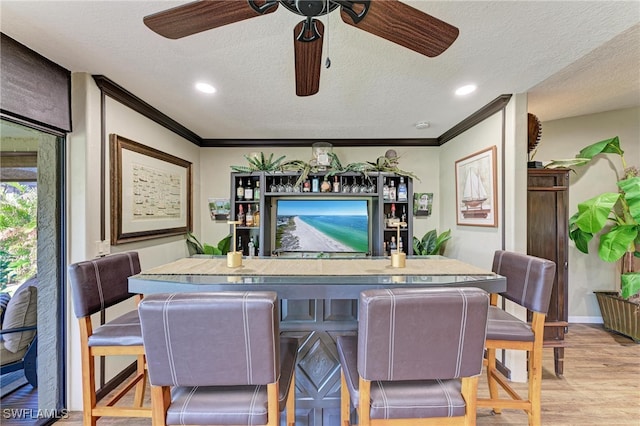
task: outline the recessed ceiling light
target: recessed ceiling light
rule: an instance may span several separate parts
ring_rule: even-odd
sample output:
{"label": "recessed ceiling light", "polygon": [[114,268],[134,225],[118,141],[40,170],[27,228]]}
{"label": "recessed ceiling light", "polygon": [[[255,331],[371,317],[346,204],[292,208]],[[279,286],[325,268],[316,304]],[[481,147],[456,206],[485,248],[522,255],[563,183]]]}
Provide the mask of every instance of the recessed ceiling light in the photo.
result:
{"label": "recessed ceiling light", "polygon": [[421,130],[426,129],[430,127],[430,123],[425,121],[420,122],[416,123],[415,128],[419,130]]}
{"label": "recessed ceiling light", "polygon": [[477,89],[477,86],[473,84],[469,84],[461,87],[456,90],[455,93],[456,95],[461,96],[467,95],[473,92]]}
{"label": "recessed ceiling light", "polygon": [[211,85],[207,83],[202,82],[198,82],[195,86],[197,90],[198,90],[204,93],[211,94],[215,93],[216,92],[216,88]]}

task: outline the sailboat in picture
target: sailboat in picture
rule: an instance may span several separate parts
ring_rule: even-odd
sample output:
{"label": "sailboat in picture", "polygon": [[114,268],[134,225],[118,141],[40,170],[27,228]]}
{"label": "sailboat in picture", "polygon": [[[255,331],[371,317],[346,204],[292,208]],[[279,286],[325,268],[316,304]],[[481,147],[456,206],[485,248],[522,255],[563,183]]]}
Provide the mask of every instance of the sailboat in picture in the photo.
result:
{"label": "sailboat in picture", "polygon": [[487,192],[479,176],[474,168],[469,168],[467,172],[461,200],[463,205],[462,213],[465,218],[486,218],[491,210],[489,209],[484,209],[483,204],[488,198]]}

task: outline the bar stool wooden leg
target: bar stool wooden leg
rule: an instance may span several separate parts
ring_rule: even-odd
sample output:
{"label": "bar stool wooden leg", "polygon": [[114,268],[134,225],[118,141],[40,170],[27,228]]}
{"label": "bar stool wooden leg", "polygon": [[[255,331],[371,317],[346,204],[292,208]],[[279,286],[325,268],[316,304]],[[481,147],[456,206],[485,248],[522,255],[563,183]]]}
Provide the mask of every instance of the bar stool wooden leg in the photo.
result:
{"label": "bar stool wooden leg", "polygon": [[151,386],[152,420],[152,426],[166,426],[166,412],[170,404],[171,395],[170,394],[170,387],[155,386]]}
{"label": "bar stool wooden leg", "polygon": [[[487,366],[487,379],[490,395],[490,399],[495,400],[499,398],[498,384],[494,375],[496,370],[496,349],[490,348],[486,348]],[[493,412],[499,415],[502,411],[500,407],[493,407]]]}
{"label": "bar stool wooden leg", "polygon": [[370,394],[371,382],[360,377],[359,380],[359,405],[358,416],[359,414],[358,423],[359,426],[370,426],[371,422],[370,417]]}
{"label": "bar stool wooden leg", "polygon": [[462,378],[462,394],[465,400],[466,406],[466,413],[464,422],[465,426],[476,426],[476,416],[477,407],[476,405],[479,377],[475,377],[468,377]]}
{"label": "bar stool wooden leg", "polygon": [[[88,354],[88,348],[82,348],[83,355],[82,370],[83,370],[82,377],[83,411],[83,425],[88,426],[96,426],[97,418],[92,415],[93,408],[96,406],[95,381],[95,377],[93,372],[95,368],[94,358]],[[86,350],[87,354],[83,354]]]}
{"label": "bar stool wooden leg", "polygon": [[531,408],[529,412],[529,425],[541,425],[541,396],[542,374],[542,360],[543,344],[542,339],[537,339],[530,354],[529,361],[529,397],[531,405]]}
{"label": "bar stool wooden leg", "polygon": [[145,355],[139,355],[137,358],[137,376],[140,376],[142,378],[137,382],[136,386],[134,398],[134,407],[142,407],[143,405],[146,385],[147,377],[146,364]]}
{"label": "bar stool wooden leg", "polygon": [[350,426],[350,399],[349,392],[347,388],[346,380],[343,371],[341,371],[341,418],[340,422],[341,426]]}
{"label": "bar stool wooden leg", "polygon": [[295,426],[295,382],[295,371],[292,376],[291,383],[291,388],[289,391],[287,400],[286,405],[286,420],[287,426]]}

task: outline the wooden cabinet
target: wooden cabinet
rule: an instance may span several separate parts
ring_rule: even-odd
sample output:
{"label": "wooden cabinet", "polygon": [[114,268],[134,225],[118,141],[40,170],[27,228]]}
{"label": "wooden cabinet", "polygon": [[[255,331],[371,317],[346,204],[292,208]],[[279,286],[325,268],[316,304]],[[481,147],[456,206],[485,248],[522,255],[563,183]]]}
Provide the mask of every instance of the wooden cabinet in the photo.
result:
{"label": "wooden cabinet", "polygon": [[[404,218],[406,225],[400,228],[400,235],[403,251],[409,255],[413,254],[413,233],[412,229],[413,215],[413,190],[411,178],[385,173],[372,173],[367,176],[354,173],[348,173],[327,177],[323,174],[310,174],[305,182],[299,182],[300,175],[296,173],[274,173],[257,172],[253,173],[231,173],[231,216],[235,221],[244,216],[243,224],[237,226],[238,250],[242,250],[245,255],[249,255],[249,244],[251,240],[256,247],[255,254],[259,256],[269,256],[278,254],[279,249],[276,245],[277,220],[277,205],[282,200],[364,200],[367,206],[369,247],[364,254],[375,256],[385,256],[385,247],[393,240],[398,246],[397,227],[390,226],[390,217],[395,216],[399,222]],[[389,187],[394,187],[397,195],[403,185],[406,189],[406,199],[398,200],[398,194],[395,200],[385,197],[385,184]],[[247,196],[246,188],[251,188],[251,193]],[[245,220],[250,212],[252,220]],[[332,252],[323,254],[331,256]]]}
{"label": "wooden cabinet", "polygon": [[569,169],[528,169],[528,192],[527,203],[528,207],[527,253],[536,256],[554,261],[557,266],[555,279],[548,312],[546,317],[544,346],[554,348],[554,362],[556,375],[561,376],[563,372],[564,346],[564,336],[567,331],[568,321],[568,236]]}

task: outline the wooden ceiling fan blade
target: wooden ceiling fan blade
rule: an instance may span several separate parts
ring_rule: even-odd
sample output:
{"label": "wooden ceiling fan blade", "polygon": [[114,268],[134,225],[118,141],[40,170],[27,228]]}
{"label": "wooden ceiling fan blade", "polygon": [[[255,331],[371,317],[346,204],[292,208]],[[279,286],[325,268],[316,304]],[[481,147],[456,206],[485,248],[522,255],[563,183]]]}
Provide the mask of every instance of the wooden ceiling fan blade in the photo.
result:
{"label": "wooden ceiling fan blade", "polygon": [[445,51],[456,39],[459,33],[458,28],[403,3],[397,0],[387,0],[383,1],[370,1],[369,10],[360,22],[355,23],[351,16],[341,8],[341,19],[346,23],[405,47],[429,57],[434,57]]}
{"label": "wooden ceiling fan blade", "polygon": [[[296,86],[296,94],[299,96],[309,96],[319,92],[320,75],[322,56],[322,51],[324,28],[322,22],[314,19],[301,22],[294,28],[294,42],[295,64]],[[308,25],[314,26],[309,29]]]}
{"label": "wooden ceiling fan blade", "polygon": [[203,0],[189,3],[143,17],[144,24],[158,34],[171,39],[177,39],[211,29],[274,12],[277,8],[279,3],[275,1],[262,2],[259,10],[254,9],[247,0]]}

